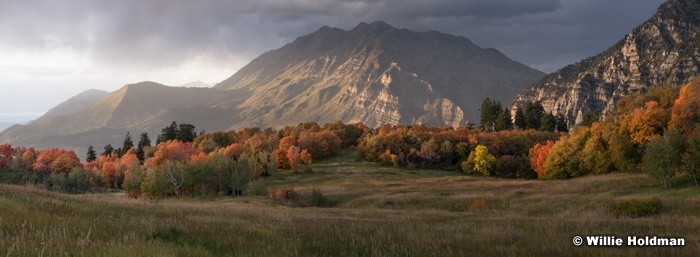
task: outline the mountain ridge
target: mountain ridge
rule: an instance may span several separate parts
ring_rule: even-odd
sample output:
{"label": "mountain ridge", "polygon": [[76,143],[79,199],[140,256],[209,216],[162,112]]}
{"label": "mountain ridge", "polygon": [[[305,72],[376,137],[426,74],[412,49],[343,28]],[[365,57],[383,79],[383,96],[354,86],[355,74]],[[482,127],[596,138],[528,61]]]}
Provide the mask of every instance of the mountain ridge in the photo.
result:
{"label": "mountain ridge", "polygon": [[643,93],[651,85],[670,85],[681,86],[700,74],[700,2],[687,0],[669,0],[661,5],[650,19],[641,24],[604,52],[567,66],[546,76],[540,81],[529,86],[513,101],[511,111],[514,112],[517,106],[523,107],[528,101],[541,101],[546,111],[566,115],[570,126],[581,122],[585,113],[597,111],[604,115],[616,109],[617,99],[633,93]]}

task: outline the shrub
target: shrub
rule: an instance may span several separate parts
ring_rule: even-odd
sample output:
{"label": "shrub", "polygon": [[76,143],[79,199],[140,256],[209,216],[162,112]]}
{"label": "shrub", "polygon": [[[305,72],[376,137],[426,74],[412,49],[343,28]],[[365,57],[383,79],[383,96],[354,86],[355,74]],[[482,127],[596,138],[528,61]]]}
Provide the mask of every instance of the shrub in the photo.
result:
{"label": "shrub", "polygon": [[624,216],[634,218],[645,217],[657,215],[661,213],[663,209],[663,205],[660,199],[656,198],[652,198],[654,199],[642,200],[638,199],[621,201],[613,204],[610,209],[610,213],[617,217]]}
{"label": "shrub", "polygon": [[264,179],[255,179],[248,183],[247,189],[245,192],[246,195],[253,196],[267,196],[268,194],[268,182]]}
{"label": "shrub", "polygon": [[313,188],[310,200],[310,206],[317,207],[329,207],[332,205],[330,199],[322,194],[321,192]]}

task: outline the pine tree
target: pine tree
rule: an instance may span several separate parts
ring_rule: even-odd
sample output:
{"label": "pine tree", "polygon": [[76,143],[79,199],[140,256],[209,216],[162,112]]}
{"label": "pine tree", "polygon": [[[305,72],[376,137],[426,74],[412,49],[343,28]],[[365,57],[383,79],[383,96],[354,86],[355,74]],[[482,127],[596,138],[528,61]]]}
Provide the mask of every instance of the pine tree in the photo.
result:
{"label": "pine tree", "polygon": [[156,145],[166,141],[173,140],[177,139],[179,131],[177,122],[173,121],[170,126],[166,127],[165,127],[161,130],[161,134],[158,137],[156,141]]}
{"label": "pine tree", "polygon": [[114,151],[114,148],[110,145],[112,144],[109,144],[105,146],[104,149],[103,153],[101,153],[101,156],[107,156],[111,155]]}
{"label": "pine tree", "polygon": [[481,112],[480,117],[480,128],[485,129],[491,129],[493,125],[494,121],[492,118],[493,116],[493,109],[492,102],[488,97],[483,100],[483,101],[481,105],[480,112]]}
{"label": "pine tree", "polygon": [[519,107],[518,106],[516,110],[514,124],[516,128],[524,130],[528,129],[527,124],[523,110]]}
{"label": "pine tree", "polygon": [[560,114],[557,115],[556,130],[559,132],[568,132],[568,125],[566,119],[564,115],[560,113]]}
{"label": "pine tree", "polygon": [[193,142],[197,135],[196,131],[195,130],[195,126],[190,124],[182,123],[184,124],[180,124],[177,131],[177,135],[176,139],[181,141],[182,142]]}
{"label": "pine tree", "polygon": [[509,130],[513,128],[513,125],[512,120],[510,115],[510,111],[506,108],[500,110],[496,119],[495,123],[494,128],[496,131]]}
{"label": "pine tree", "polygon": [[525,107],[524,114],[525,120],[528,128],[537,129],[541,129],[541,120],[544,115],[544,109],[541,103],[539,101],[535,102],[528,102]]}
{"label": "pine tree", "polygon": [[541,122],[540,130],[543,131],[554,131],[556,127],[556,119],[552,113],[551,112],[547,114],[542,115]]}
{"label": "pine tree", "polygon": [[96,160],[97,158],[96,153],[92,145],[91,144],[88,148],[87,153],[86,162],[91,162]]}
{"label": "pine tree", "polygon": [[148,146],[151,146],[151,141],[148,135],[148,133],[144,132],[142,133],[141,133],[136,152],[135,153],[141,164],[143,164],[145,160],[145,153],[144,148]]}
{"label": "pine tree", "polygon": [[125,154],[127,151],[134,147],[134,144],[129,132],[127,132],[127,133],[124,140],[123,145],[121,149],[122,150],[121,155]]}

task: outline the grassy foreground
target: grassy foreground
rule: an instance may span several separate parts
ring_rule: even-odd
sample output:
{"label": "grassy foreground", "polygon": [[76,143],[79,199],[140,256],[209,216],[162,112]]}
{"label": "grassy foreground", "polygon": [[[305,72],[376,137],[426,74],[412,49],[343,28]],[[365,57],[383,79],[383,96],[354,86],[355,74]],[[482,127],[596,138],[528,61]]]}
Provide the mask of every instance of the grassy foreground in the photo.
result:
{"label": "grassy foreground", "polygon": [[[297,203],[263,197],[252,197],[205,199],[169,199],[157,201],[126,199],[122,193],[77,195],[66,195],[26,186],[0,185],[0,256],[328,256],[646,256],[696,256],[700,248],[700,189],[688,186],[665,190],[644,174],[617,174],[588,177],[564,181],[525,181],[470,177],[451,172],[393,169],[355,161],[351,153],[313,165],[314,174],[282,174],[268,183],[270,191],[292,188],[304,199],[315,189],[323,193],[331,208],[300,207]],[[625,238],[629,235],[686,238],[686,247],[606,247],[574,246],[571,241],[575,235],[612,235]],[[611,214],[611,206],[631,199],[643,200],[659,199],[663,206],[659,214],[638,218]]]}

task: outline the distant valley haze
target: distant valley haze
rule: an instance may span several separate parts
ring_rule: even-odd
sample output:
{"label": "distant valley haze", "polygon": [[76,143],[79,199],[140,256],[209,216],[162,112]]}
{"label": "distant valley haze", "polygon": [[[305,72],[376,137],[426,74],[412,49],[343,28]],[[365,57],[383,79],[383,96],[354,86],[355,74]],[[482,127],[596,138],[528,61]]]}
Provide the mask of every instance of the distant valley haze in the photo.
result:
{"label": "distant valley haze", "polygon": [[415,31],[435,31],[465,37],[483,48],[495,48],[513,60],[547,73],[604,50],[652,15],[663,0],[619,1],[538,0],[530,1],[511,0],[445,1],[362,0],[348,1],[289,1],[285,0],[249,1],[78,1],[64,2],[40,1],[0,1],[0,130],[13,123],[23,123],[36,119],[60,103],[89,89],[112,92],[126,85],[143,81],[152,81],[171,86],[204,87],[222,82],[260,54],[280,47],[324,26],[349,30],[361,22],[384,21],[397,28],[405,28]]}

